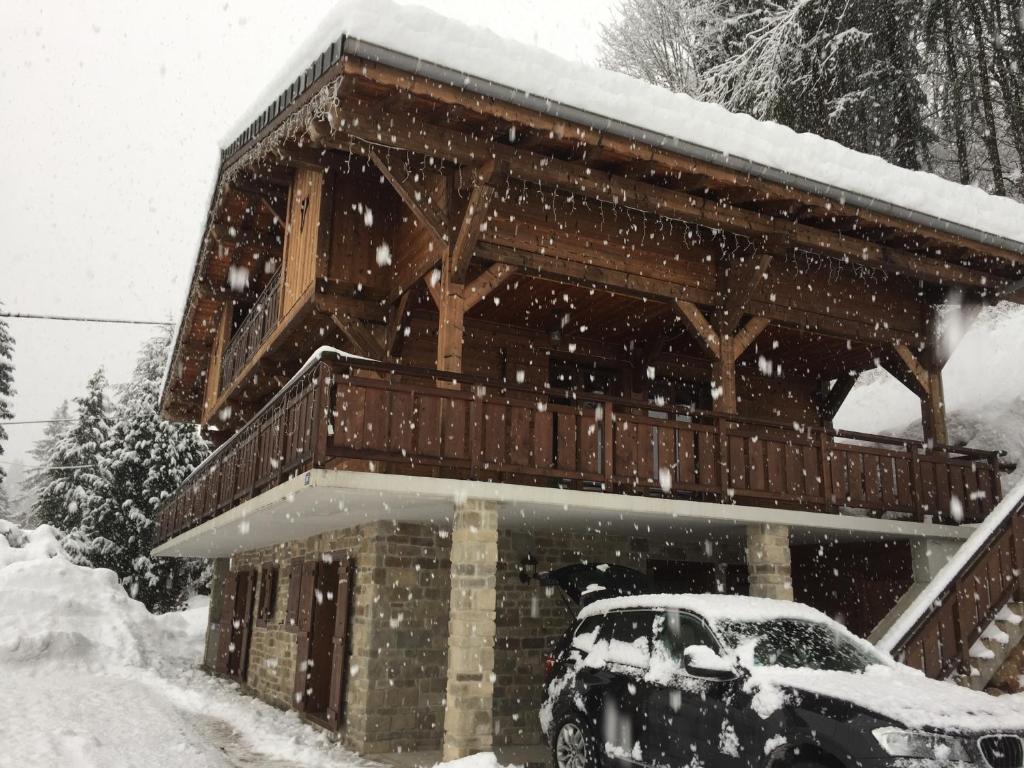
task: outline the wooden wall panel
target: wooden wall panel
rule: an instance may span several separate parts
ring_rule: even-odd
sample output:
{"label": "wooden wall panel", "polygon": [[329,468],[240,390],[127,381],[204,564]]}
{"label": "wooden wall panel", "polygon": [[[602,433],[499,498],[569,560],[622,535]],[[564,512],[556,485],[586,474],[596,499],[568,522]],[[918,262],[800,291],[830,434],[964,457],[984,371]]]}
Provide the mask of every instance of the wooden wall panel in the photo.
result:
{"label": "wooden wall panel", "polygon": [[375,169],[365,168],[360,172],[338,173],[334,187],[330,255],[327,278],[346,284],[361,284],[367,288],[385,291],[390,288],[392,265],[377,263],[377,248],[386,244],[391,254],[392,263],[408,249],[401,235],[407,225],[402,222],[403,214],[399,207],[400,203],[389,185],[379,183],[379,174]]}
{"label": "wooden wall panel", "polygon": [[209,367],[207,371],[205,398],[201,418],[204,424],[208,422],[211,409],[217,400],[220,388],[220,374],[222,357],[231,333],[231,306],[222,307],[216,323],[217,327],[212,351],[209,360]]}
{"label": "wooden wall panel", "polygon": [[323,208],[324,174],[310,169],[300,168],[296,172],[289,198],[288,221],[285,234],[281,312],[282,316],[286,315],[317,277],[317,251],[321,225],[321,212]]}

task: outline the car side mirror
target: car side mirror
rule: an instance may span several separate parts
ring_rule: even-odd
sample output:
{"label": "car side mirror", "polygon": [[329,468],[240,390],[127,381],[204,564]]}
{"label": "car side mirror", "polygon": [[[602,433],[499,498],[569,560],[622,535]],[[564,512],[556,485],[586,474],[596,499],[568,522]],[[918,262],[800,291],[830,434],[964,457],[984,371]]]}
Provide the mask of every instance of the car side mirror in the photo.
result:
{"label": "car side mirror", "polygon": [[736,676],[736,671],[731,662],[721,657],[710,647],[703,645],[693,645],[685,648],[683,656],[686,672],[694,676],[718,680],[730,679]]}

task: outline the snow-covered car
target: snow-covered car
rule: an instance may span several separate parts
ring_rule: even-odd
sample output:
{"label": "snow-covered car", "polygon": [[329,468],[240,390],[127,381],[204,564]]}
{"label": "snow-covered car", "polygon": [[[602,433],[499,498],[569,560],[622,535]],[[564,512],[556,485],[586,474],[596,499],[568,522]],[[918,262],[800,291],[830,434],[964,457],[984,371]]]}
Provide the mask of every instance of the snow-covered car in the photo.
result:
{"label": "snow-covered car", "polygon": [[618,593],[622,596],[587,602],[548,660],[541,720],[557,768],[593,768],[597,766],[816,767],[977,765],[992,768],[1020,768],[1024,763],[1024,706],[932,679],[897,663],[816,610],[797,603],[728,595],[622,594],[628,590],[589,583],[578,571],[568,592],[577,599]]}

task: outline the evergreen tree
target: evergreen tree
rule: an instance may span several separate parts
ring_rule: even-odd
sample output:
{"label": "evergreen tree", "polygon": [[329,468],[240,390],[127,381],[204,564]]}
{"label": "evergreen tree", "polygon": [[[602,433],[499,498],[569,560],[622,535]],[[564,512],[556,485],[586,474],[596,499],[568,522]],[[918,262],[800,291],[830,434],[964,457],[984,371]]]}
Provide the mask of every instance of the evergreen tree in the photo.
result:
{"label": "evergreen tree", "polygon": [[105,485],[100,457],[109,438],[110,425],[105,394],[106,380],[101,368],[89,379],[85,394],[74,399],[77,409],[75,419],[56,441],[41,471],[39,483],[41,487],[33,512],[38,522],[53,525],[68,537],[65,544],[81,562],[90,563],[96,526],[96,517],[101,507]]}
{"label": "evergreen tree", "polygon": [[[8,436],[2,422],[13,418],[13,411],[10,401],[15,393],[13,386],[13,360],[14,340],[5,321],[0,317],[0,457],[4,456],[4,444]],[[8,509],[8,494],[5,485],[6,471],[0,463],[0,516],[6,514]]]}
{"label": "evergreen tree", "polygon": [[100,459],[105,486],[101,505],[92,534],[92,564],[114,570],[129,593],[153,611],[162,612],[180,607],[188,597],[202,569],[201,561],[172,558],[153,559],[150,555],[156,532],[157,512],[161,503],[208,453],[208,448],[195,426],[166,422],[159,414],[160,385],[170,348],[170,335],[162,334],[144,345],[131,381],[119,389],[109,437]]}

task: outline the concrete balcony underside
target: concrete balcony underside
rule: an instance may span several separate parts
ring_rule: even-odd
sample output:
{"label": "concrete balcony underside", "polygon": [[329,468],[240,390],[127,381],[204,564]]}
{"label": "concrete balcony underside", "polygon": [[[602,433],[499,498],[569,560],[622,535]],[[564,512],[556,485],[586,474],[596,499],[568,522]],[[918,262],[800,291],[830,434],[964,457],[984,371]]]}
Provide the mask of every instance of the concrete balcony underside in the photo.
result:
{"label": "concrete balcony underside", "polygon": [[450,528],[454,506],[465,498],[499,502],[501,527],[510,529],[623,533],[640,530],[645,534],[685,535],[694,538],[741,534],[747,524],[771,523],[789,526],[794,542],[819,540],[826,536],[834,542],[930,538],[960,542],[969,536],[973,528],[894,520],[858,515],[834,514],[654,497],[617,495],[501,483],[383,474],[355,471],[315,469],[291,479],[165,542],[153,551],[158,556],[222,557],[376,521],[422,522]]}

